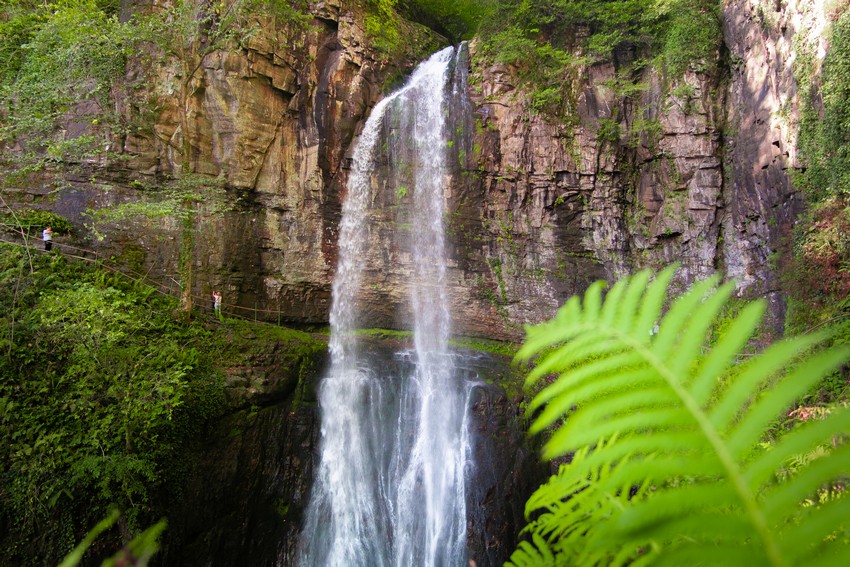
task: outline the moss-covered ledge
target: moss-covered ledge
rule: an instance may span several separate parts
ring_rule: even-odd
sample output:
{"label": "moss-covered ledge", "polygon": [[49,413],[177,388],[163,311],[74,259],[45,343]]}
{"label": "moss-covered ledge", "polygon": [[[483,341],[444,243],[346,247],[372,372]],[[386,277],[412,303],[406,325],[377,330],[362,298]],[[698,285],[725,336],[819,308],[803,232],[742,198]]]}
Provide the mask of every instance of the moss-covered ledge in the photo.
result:
{"label": "moss-covered ledge", "polygon": [[226,319],[216,337],[215,351],[224,377],[224,395],[227,412],[234,412],[256,406],[269,406],[288,398],[299,388],[307,385],[317,378],[326,358],[327,343],[319,336],[305,332],[268,324]]}

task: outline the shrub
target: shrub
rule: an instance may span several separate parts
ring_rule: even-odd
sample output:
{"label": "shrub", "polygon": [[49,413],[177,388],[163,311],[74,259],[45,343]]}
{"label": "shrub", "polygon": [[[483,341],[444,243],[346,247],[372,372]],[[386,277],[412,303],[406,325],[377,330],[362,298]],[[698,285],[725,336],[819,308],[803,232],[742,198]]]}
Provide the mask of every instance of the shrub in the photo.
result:
{"label": "shrub", "polygon": [[150,288],[71,263],[60,256],[36,255],[29,260],[21,249],[0,246],[0,448],[0,520],[15,518],[9,534],[0,541],[0,553],[13,564],[55,564],[89,526],[113,504],[125,511],[130,529],[149,523],[154,509],[168,491],[165,482],[169,469],[179,463],[184,445],[216,411],[222,398],[222,379],[195,346],[203,343],[204,329],[178,324],[171,315],[176,301],[153,294]]}
{"label": "shrub", "polygon": [[67,219],[51,211],[41,210],[26,209],[17,212],[13,215],[7,214],[3,216],[3,222],[11,227],[15,230],[22,228],[30,234],[38,234],[49,225],[55,234],[70,234],[74,232],[74,227]]}

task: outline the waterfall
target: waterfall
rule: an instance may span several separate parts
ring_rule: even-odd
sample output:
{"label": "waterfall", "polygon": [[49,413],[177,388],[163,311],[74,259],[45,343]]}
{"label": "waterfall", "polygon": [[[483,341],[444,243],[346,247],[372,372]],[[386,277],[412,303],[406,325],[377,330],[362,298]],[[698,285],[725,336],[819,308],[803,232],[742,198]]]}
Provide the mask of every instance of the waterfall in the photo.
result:
{"label": "waterfall", "polygon": [[[469,447],[468,412],[470,387],[459,378],[448,345],[451,325],[446,286],[446,250],[443,224],[445,209],[444,185],[447,174],[448,131],[445,104],[455,50],[447,47],[418,66],[405,86],[376,104],[356,144],[340,225],[338,266],[334,282],[331,316],[330,367],[319,388],[321,411],[321,454],[299,549],[299,564],[306,567],[397,566],[466,566],[466,486]],[[393,173],[400,193],[410,197],[410,255],[412,266],[409,288],[414,337],[412,350],[395,353],[393,365],[376,359],[360,345],[356,332],[358,324],[357,294],[360,289],[369,239],[369,212],[376,161],[383,146],[391,168],[404,160],[406,171]]]}

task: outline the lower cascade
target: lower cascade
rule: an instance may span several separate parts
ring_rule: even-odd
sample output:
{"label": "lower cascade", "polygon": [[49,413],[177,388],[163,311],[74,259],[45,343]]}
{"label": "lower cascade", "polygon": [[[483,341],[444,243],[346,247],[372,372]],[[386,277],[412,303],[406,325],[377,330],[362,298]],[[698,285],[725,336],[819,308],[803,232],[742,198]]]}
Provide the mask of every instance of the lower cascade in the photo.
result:
{"label": "lower cascade", "polygon": [[[446,249],[444,231],[447,121],[446,99],[450,94],[450,76],[461,51],[447,47],[419,65],[405,86],[376,104],[355,147],[339,233],[339,254],[331,316],[330,367],[320,386],[321,424],[321,453],[299,548],[298,563],[303,566],[466,566],[466,481],[471,471],[469,420],[470,395],[476,376],[461,372],[448,343],[451,327],[446,288]],[[357,294],[363,280],[365,252],[369,241],[369,207],[379,149],[385,152],[398,191],[410,192],[410,263],[409,299],[413,332],[413,348],[395,353],[394,365],[382,362],[365,350],[356,332],[358,320]],[[401,162],[405,165],[403,174],[395,172]]]}

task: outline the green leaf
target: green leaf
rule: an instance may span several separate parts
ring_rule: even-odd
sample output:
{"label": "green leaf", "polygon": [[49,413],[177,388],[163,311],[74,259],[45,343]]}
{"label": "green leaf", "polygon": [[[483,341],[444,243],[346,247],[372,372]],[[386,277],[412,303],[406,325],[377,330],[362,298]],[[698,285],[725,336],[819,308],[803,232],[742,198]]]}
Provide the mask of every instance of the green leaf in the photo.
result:
{"label": "green leaf", "polygon": [[[737,364],[765,309],[760,301],[742,309],[714,345],[707,344],[708,331],[719,319],[735,287],[730,283],[718,287],[716,278],[700,281],[672,302],[655,335],[649,332],[666,302],[674,271],[668,268],[653,281],[648,271],[619,281],[602,300],[602,283],[593,284],[581,301],[572,297],[551,322],[528,328],[528,339],[517,355],[527,360],[540,357],[529,384],[554,373],[558,376],[533,399],[529,407],[539,410],[531,432],[552,431],[543,455],[550,459],[574,452],[573,459],[531,497],[526,508],[531,536],[510,559],[517,565],[549,560],[547,553],[553,554],[555,564],[608,565],[671,564],[739,564],[742,558],[755,565],[788,565],[792,556],[807,564],[816,557],[827,561],[838,539],[846,544],[848,498],[804,507],[804,500],[847,476],[850,448],[843,436],[850,426],[849,412],[841,408],[821,421],[797,428],[771,446],[762,443],[774,422],[825,375],[850,358],[847,348],[818,350],[828,334],[786,340],[771,346],[742,365]],[[789,476],[785,468],[788,460],[817,450],[820,458],[809,458]]]}

